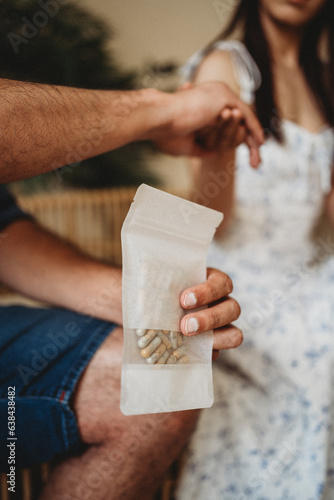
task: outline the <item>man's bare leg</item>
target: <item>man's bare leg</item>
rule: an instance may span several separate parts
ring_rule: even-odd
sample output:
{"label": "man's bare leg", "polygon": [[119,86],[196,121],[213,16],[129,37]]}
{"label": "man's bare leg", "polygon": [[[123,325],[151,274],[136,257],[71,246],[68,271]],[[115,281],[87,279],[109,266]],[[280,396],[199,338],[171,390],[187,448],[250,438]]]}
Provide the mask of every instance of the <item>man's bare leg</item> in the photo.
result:
{"label": "man's bare leg", "polygon": [[195,426],[199,414],[198,410],[153,415],[125,416],[120,412],[120,381],[122,350],[122,330],[118,327],[105,341],[92,359],[81,379],[75,394],[74,405],[82,440],[90,446],[81,456],[71,458],[57,467],[54,471],[48,484],[41,495],[41,500],[150,500],[160,485],[164,474],[185,445]]}

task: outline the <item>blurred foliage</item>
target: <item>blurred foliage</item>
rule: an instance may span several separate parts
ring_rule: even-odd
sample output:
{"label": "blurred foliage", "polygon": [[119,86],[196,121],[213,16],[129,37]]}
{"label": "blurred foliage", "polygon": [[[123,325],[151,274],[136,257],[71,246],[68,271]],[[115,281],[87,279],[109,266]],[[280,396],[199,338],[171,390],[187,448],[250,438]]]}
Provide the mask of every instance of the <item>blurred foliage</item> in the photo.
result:
{"label": "blurred foliage", "polygon": [[[114,30],[101,19],[84,9],[77,3],[72,1],[62,5],[55,0],[38,0],[0,0],[0,77],[26,81],[71,86],[92,89],[117,89],[128,90],[138,87],[138,74],[121,69],[110,47],[110,43],[114,38]],[[67,168],[62,169],[60,173],[52,172],[20,182],[20,189],[25,191],[68,186],[95,188],[125,185],[137,185],[143,182],[155,183],[155,180],[145,167],[145,151],[153,149],[148,143],[133,143],[112,152],[86,160]]]}

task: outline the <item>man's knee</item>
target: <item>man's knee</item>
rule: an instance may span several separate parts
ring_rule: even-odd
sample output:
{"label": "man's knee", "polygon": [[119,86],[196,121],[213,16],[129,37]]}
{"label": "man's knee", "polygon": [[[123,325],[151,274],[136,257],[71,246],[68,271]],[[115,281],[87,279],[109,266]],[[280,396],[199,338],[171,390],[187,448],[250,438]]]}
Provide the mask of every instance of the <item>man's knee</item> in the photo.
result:
{"label": "man's knee", "polygon": [[74,406],[77,415],[78,425],[82,440],[87,444],[113,442],[131,441],[132,443],[147,439],[148,435],[152,441],[161,439],[167,443],[171,442],[173,436],[181,440],[185,437],[184,441],[189,437],[195,426],[199,415],[199,410],[195,410],[147,415],[127,416],[123,415],[120,410],[120,386],[123,340],[123,331],[117,327],[100,347],[88,366],[82,378],[75,395]]}

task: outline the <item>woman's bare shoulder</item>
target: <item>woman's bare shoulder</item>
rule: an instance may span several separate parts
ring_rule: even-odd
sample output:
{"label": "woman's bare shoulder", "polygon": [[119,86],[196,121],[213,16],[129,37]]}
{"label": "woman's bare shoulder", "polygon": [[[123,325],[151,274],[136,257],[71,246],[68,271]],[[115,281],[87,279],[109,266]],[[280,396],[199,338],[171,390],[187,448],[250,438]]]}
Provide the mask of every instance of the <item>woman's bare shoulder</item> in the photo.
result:
{"label": "woman's bare shoulder", "polygon": [[232,90],[238,95],[240,94],[240,88],[235,78],[234,63],[230,52],[226,50],[218,50],[216,49],[209,53],[201,62],[197,69],[195,76],[195,83],[200,83],[206,81],[222,81],[229,85]]}

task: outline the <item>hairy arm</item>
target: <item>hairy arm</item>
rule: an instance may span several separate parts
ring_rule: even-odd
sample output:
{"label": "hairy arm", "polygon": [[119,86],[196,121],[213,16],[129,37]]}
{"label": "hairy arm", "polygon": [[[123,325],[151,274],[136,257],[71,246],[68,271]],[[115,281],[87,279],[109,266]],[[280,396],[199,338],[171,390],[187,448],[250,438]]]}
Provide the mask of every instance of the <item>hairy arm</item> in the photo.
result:
{"label": "hairy arm", "polygon": [[145,140],[154,141],[162,150],[172,154],[202,155],[203,151],[196,143],[196,132],[209,125],[214,125],[225,107],[236,107],[240,109],[256,145],[261,143],[262,132],[259,123],[249,108],[245,105],[222,83],[206,83],[185,91],[181,91],[171,94],[151,89],[144,89],[133,91],[109,91],[91,90],[18,82],[0,79],[0,182],[7,182],[29,177],[112,150],[132,141]]}
{"label": "hairy arm", "polygon": [[0,280],[13,289],[31,298],[118,323],[122,324],[121,291],[121,270],[96,261],[82,253],[56,236],[46,231],[30,220],[19,220],[6,227],[0,240]]}
{"label": "hairy arm", "polygon": [[8,80],[0,80],[0,116],[1,138],[0,183],[33,176],[107,151],[123,145],[128,141],[139,139],[140,124],[145,123],[153,128],[153,121],[146,116],[149,101],[153,107],[154,97],[151,92],[122,92],[96,91],[56,86],[33,84]]}

